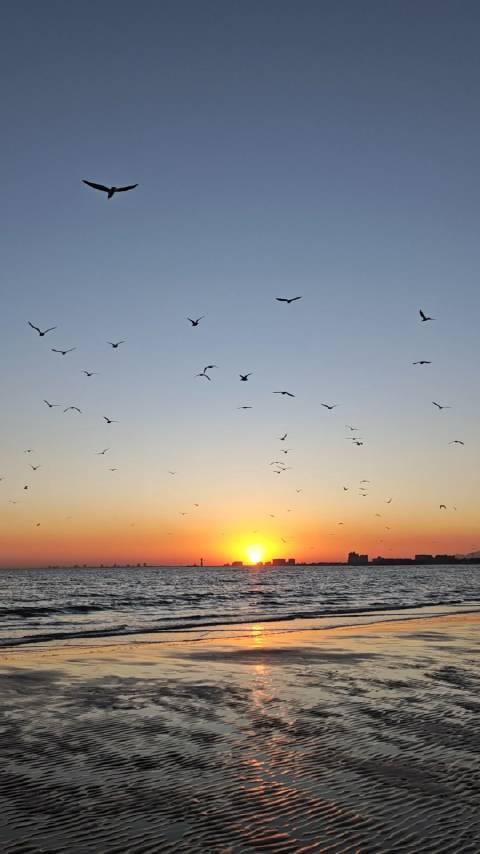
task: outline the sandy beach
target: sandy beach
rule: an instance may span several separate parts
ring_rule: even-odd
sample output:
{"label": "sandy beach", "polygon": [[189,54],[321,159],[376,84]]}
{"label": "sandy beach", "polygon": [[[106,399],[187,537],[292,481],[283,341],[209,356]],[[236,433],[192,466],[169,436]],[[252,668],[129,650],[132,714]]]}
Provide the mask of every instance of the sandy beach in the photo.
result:
{"label": "sandy beach", "polygon": [[0,835],[3,854],[150,852],[478,852],[480,848],[480,613],[459,608],[461,613],[412,615],[351,626],[305,621],[220,627],[212,630],[130,638],[118,643],[33,646],[1,652]]}

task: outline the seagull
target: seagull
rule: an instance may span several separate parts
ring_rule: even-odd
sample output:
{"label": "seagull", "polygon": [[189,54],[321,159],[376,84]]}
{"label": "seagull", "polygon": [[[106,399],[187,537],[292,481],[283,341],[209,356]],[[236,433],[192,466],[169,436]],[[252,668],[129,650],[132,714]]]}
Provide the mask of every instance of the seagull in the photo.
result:
{"label": "seagull", "polygon": [[296,296],[298,297],[290,298],[275,298],[277,302],[278,301],[283,302],[289,304],[302,298],[302,296]]}
{"label": "seagull", "polygon": [[358,441],[356,440],[355,439],[354,444],[358,446],[363,446],[364,443],[362,441]]}
{"label": "seagull", "polygon": [[240,376],[240,381],[246,382],[247,381],[249,376],[252,375],[252,372],[251,372],[244,375],[242,374],[238,375]]}
{"label": "seagull", "polygon": [[345,522],[341,521],[336,524],[340,525],[344,525],[344,523]]}
{"label": "seagull", "polygon": [[240,406],[236,408],[239,409],[243,409],[243,410],[247,409],[251,409],[254,407],[247,405],[243,405],[245,406]]}
{"label": "seagull", "polygon": [[392,498],[388,498],[390,499],[387,499],[385,503],[390,504],[392,502]]}
{"label": "seagull", "polygon": [[190,317],[186,318],[191,322],[193,328],[199,325],[200,320],[204,318],[206,316],[202,316],[196,319],[191,319]]}
{"label": "seagull", "polygon": [[93,375],[97,375],[97,372],[90,372],[86,370],[82,370],[82,374],[83,373],[88,377],[92,377]]}
{"label": "seagull", "polygon": [[50,408],[52,408],[60,406],[60,404],[51,404],[48,400],[44,399],[43,402]]}
{"label": "seagull", "polygon": [[24,450],[24,453],[32,453],[33,451],[33,449],[28,449]]}
{"label": "seagull", "polygon": [[370,483],[371,481],[367,479],[364,479],[360,480],[360,483]]}
{"label": "seagull", "polygon": [[33,329],[38,332],[38,333],[40,337],[44,337],[47,333],[56,329],[57,328],[56,326],[45,329],[47,330],[41,331],[39,327],[36,326],[29,321],[28,320],[28,325]]}
{"label": "seagull", "polygon": [[440,504],[439,507],[440,510],[444,509],[445,510],[447,509],[446,505],[442,504]]}
{"label": "seagull", "polygon": [[296,489],[297,494],[298,493],[300,493],[304,490],[300,489]]}
{"label": "seagull", "polygon": [[111,449],[107,448],[101,451],[96,453],[96,455],[103,455]]}
{"label": "seagull", "polygon": [[218,366],[213,364],[211,365],[207,365],[203,370],[203,372],[205,372],[212,369],[218,368]]}
{"label": "seagull", "polygon": [[63,350],[52,348],[51,349],[52,352],[58,353],[64,356],[68,353],[73,351],[76,350],[76,347],[75,347],[64,350]]}
{"label": "seagull", "polygon": [[436,319],[435,318],[425,315],[425,314],[420,308],[419,312],[420,318],[421,316],[421,321],[424,322],[432,320]]}
{"label": "seagull", "polygon": [[103,417],[107,424],[115,423],[119,423],[119,422],[108,418],[105,416],[103,416]]}
{"label": "seagull", "polygon": [[174,475],[177,473],[174,471],[168,470],[168,473],[173,476]]}
{"label": "seagull", "polygon": [[446,408],[452,408],[449,406],[441,405],[438,403],[434,401],[432,401],[432,404],[436,406],[439,410],[442,410]]}
{"label": "seagull", "polygon": [[460,440],[453,440],[448,443],[450,444],[456,444],[463,445],[465,444],[464,441]]}
{"label": "seagull", "polygon": [[286,396],[293,397],[291,398],[295,397],[295,395],[287,391],[275,391],[271,393],[278,394],[280,394]]}
{"label": "seagull", "polygon": [[180,515],[184,516],[189,515],[187,514],[189,513],[185,512],[180,511]]}
{"label": "seagull", "polygon": [[115,193],[120,192],[128,191],[135,188],[139,185],[137,184],[120,187],[116,187],[114,186],[110,187],[92,182],[82,178],[83,183],[97,190],[107,193],[107,198],[111,199]]}
{"label": "seagull", "polygon": [[327,410],[332,410],[338,406],[337,404],[333,405],[329,405],[325,403],[321,403],[321,404],[323,407],[329,409]]}
{"label": "seagull", "polygon": [[125,343],[125,340],[127,339],[123,339],[116,342],[107,341],[107,343],[111,345],[113,349],[117,349],[118,348],[120,344]]}
{"label": "seagull", "polygon": [[109,471],[114,472],[118,470],[119,469],[115,467],[111,467],[110,469],[109,467]]}
{"label": "seagull", "polygon": [[28,488],[28,485],[26,485],[22,488],[25,490],[28,490],[29,486]]}
{"label": "seagull", "polygon": [[349,425],[345,425],[346,428],[353,432],[354,431],[358,431],[356,430],[360,429],[353,426]]}
{"label": "seagull", "polygon": [[195,375],[198,377],[203,377],[207,379],[209,381],[211,381],[211,377],[204,371]]}
{"label": "seagull", "polygon": [[80,409],[76,406],[68,406],[68,407],[64,409],[64,412],[71,410],[78,412],[80,414],[82,414]]}
{"label": "seagull", "polygon": [[350,489],[347,487],[343,486],[343,491],[347,491]]}
{"label": "seagull", "polygon": [[286,437],[287,439],[288,433],[285,433],[282,437],[278,437],[280,441],[285,441]]}
{"label": "seagull", "polygon": [[40,468],[40,465],[34,466],[35,465],[30,465],[31,469],[35,472],[36,471]]}
{"label": "seagull", "polygon": [[427,365],[432,363],[431,361],[425,360],[420,360],[412,362],[413,365]]}

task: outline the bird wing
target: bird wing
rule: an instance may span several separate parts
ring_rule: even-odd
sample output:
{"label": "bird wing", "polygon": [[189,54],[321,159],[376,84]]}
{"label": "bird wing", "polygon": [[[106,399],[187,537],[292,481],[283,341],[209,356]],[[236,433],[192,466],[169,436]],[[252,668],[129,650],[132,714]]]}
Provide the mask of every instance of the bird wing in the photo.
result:
{"label": "bird wing", "polygon": [[53,348],[51,348],[51,351],[54,352],[58,353],[62,353],[63,351]]}
{"label": "bird wing", "polygon": [[106,185],[99,184],[89,181],[85,179],[82,179],[83,183],[97,190],[103,191],[108,193],[110,190],[110,188],[105,186]]}
{"label": "bird wing", "polygon": [[419,310],[419,313],[423,321],[424,320],[426,319],[426,316],[422,310]]}
{"label": "bird wing", "polygon": [[44,335],[45,334],[56,329],[57,327],[55,326],[53,327],[48,328],[44,331]]}
{"label": "bird wing", "polygon": [[120,187],[117,187],[116,190],[118,192],[128,191],[133,189],[137,187],[139,183],[135,183],[137,184]]}
{"label": "bird wing", "polygon": [[278,301],[284,302],[288,302],[289,300],[286,298],[274,298]]}
{"label": "bird wing", "polygon": [[66,353],[74,351],[76,348],[74,347],[72,348],[70,348],[65,351],[64,352]]}
{"label": "bird wing", "polygon": [[290,302],[296,301],[302,298],[302,296],[298,296],[294,298],[292,298],[288,301]]}
{"label": "bird wing", "polygon": [[41,330],[36,326],[29,321],[28,320],[28,325],[35,330],[40,333]]}

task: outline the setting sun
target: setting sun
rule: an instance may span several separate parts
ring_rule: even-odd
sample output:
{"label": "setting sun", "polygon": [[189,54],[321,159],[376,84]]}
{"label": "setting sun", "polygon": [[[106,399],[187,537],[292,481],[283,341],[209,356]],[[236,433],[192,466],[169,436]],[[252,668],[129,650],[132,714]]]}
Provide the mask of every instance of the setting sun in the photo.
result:
{"label": "setting sun", "polygon": [[264,547],[260,545],[256,544],[247,546],[245,550],[246,555],[250,563],[255,564],[262,561],[265,551]]}

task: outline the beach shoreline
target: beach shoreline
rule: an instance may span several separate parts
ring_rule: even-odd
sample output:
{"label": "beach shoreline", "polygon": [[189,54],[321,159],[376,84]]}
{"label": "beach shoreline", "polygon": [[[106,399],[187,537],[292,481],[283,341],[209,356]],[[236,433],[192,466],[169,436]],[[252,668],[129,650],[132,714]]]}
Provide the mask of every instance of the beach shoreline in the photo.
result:
{"label": "beach shoreline", "polygon": [[55,643],[5,649],[0,652],[0,717],[3,734],[0,750],[0,836],[5,854],[21,851],[90,852],[181,852],[330,851],[359,852],[480,851],[480,763],[479,759],[480,613],[470,606],[453,606],[448,613],[408,614],[402,618],[330,626],[318,621],[236,624],[204,631],[172,632],[168,639],[151,636],[102,640],[83,644]]}

